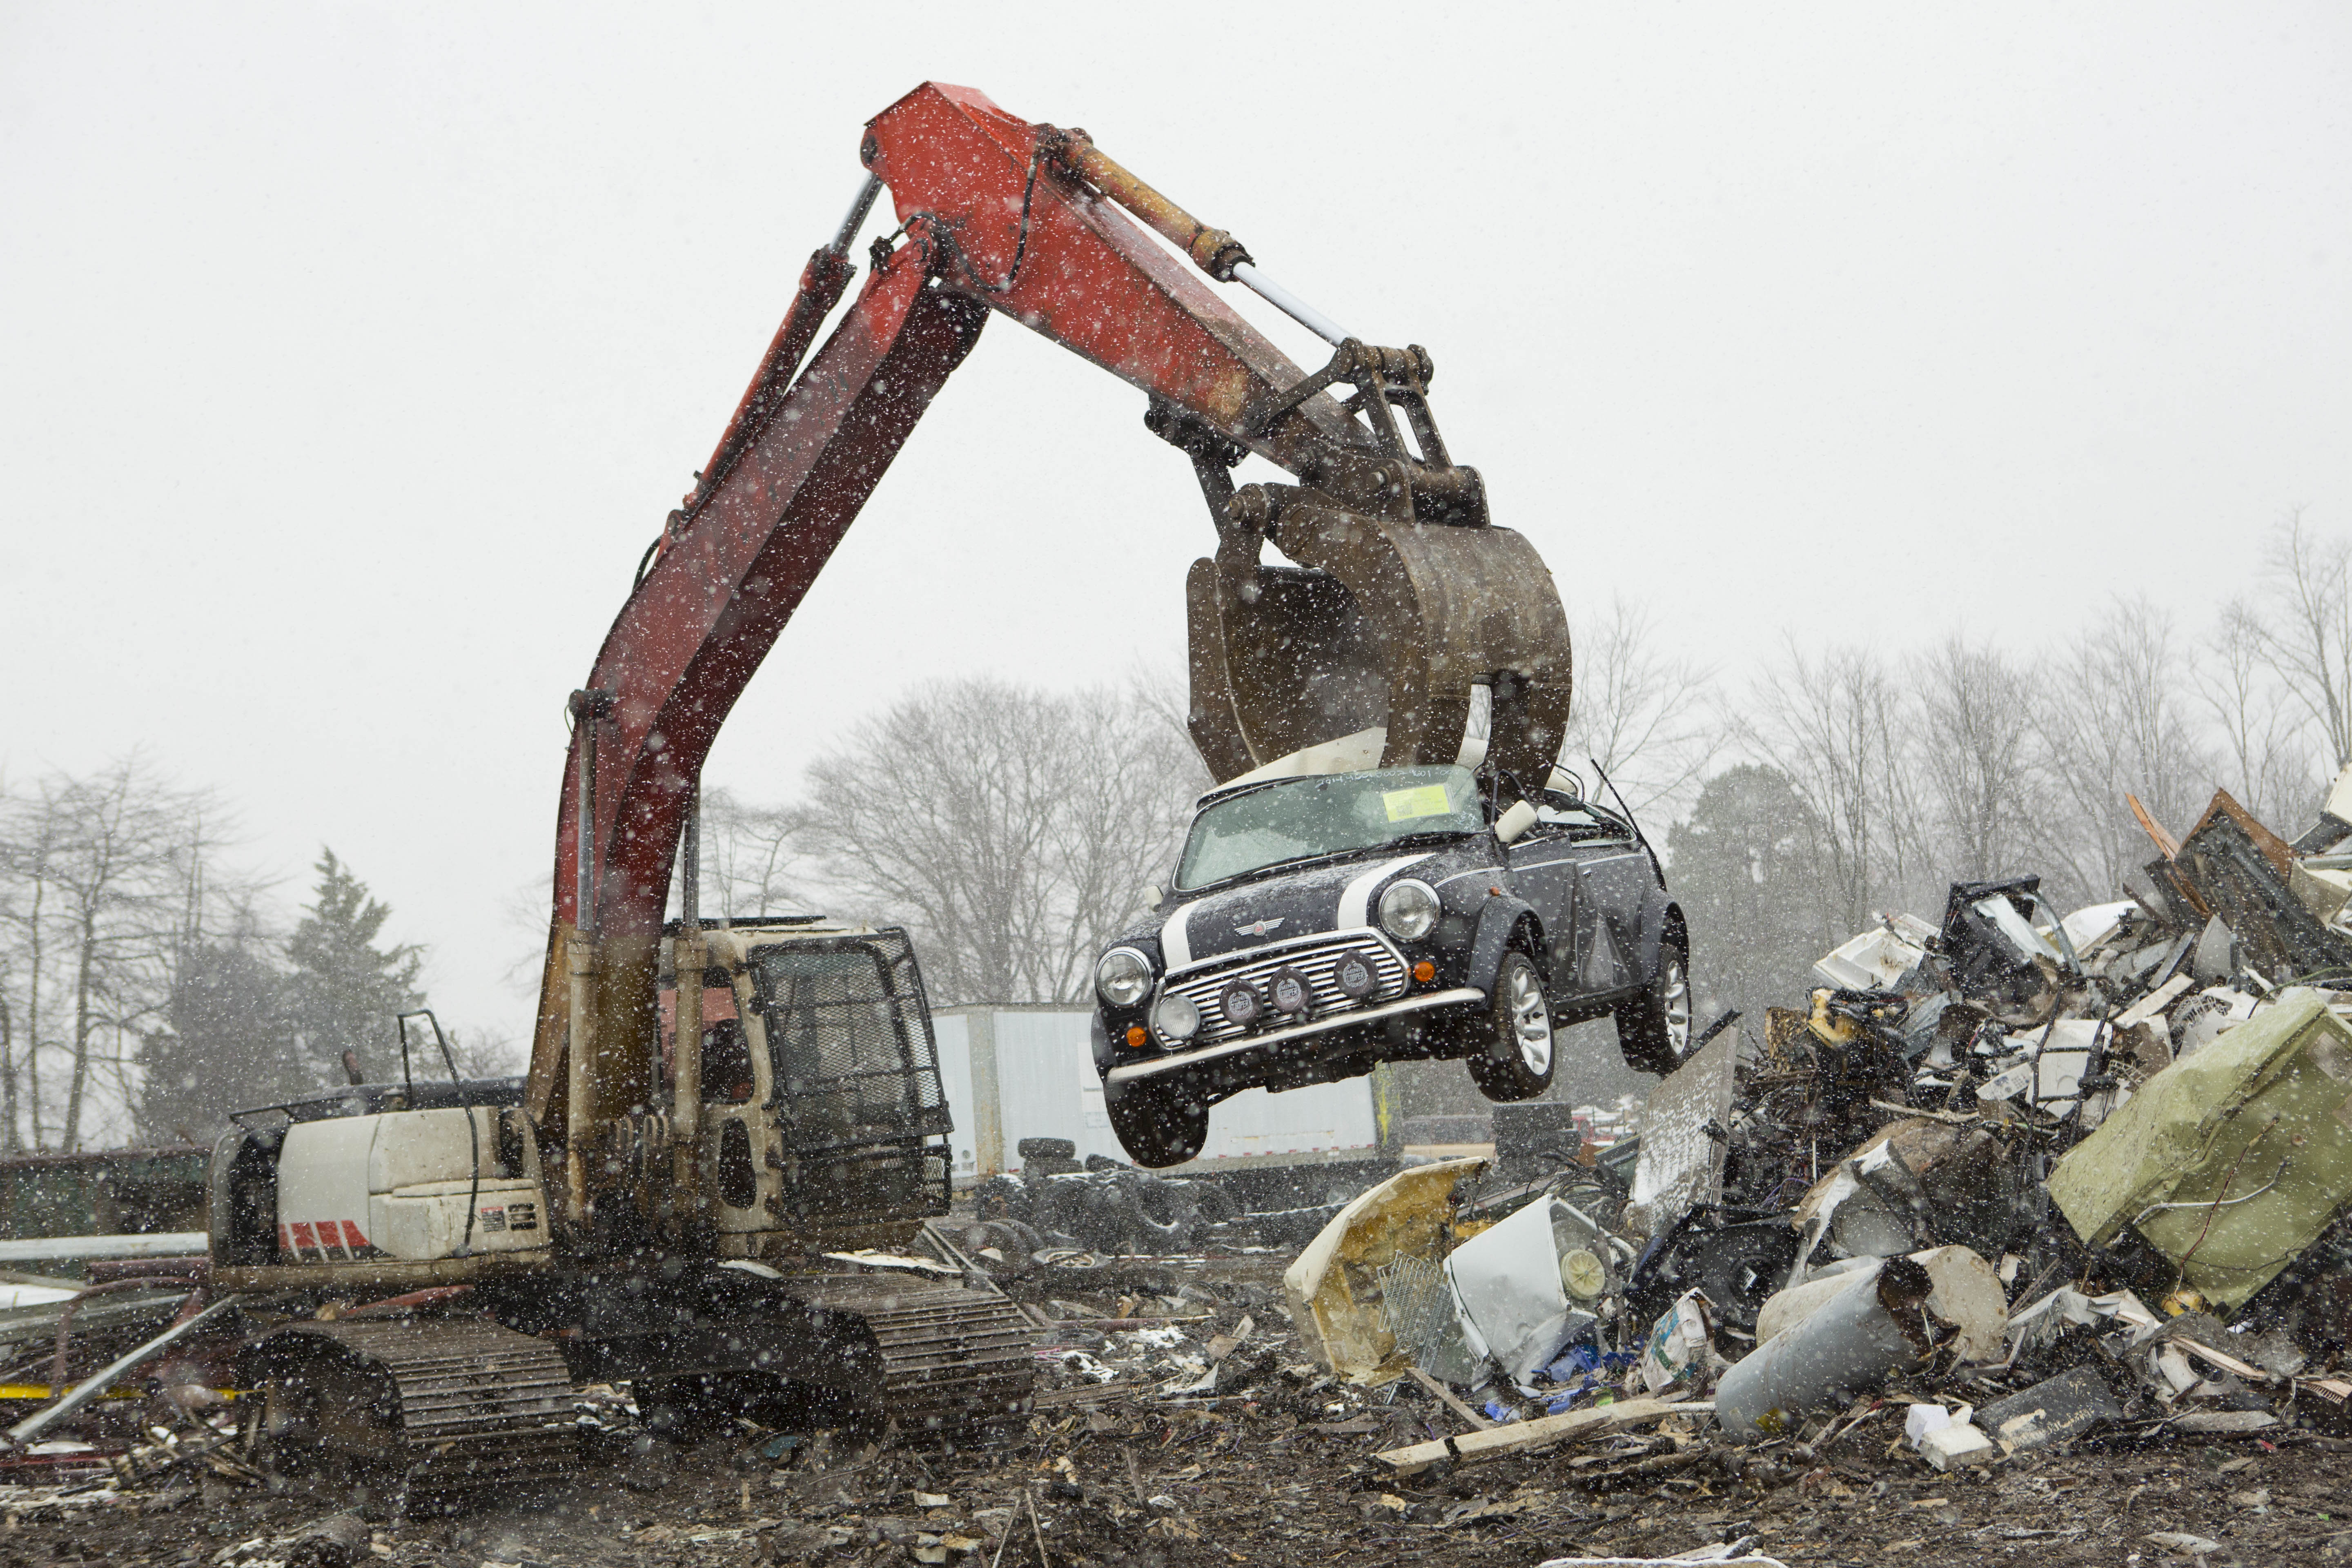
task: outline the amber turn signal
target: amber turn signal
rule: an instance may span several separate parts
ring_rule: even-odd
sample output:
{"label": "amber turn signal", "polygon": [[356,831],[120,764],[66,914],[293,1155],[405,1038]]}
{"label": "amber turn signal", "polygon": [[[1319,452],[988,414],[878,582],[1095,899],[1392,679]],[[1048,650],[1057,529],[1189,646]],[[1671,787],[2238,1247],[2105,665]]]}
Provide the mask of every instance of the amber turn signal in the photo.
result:
{"label": "amber turn signal", "polygon": [[1146,1044],[1148,1037],[1145,1028],[1139,1025],[1130,1025],[1126,1031],[1126,1042],[1129,1047],[1140,1047]]}
{"label": "amber turn signal", "polygon": [[1425,960],[1414,963],[1412,972],[1412,977],[1417,983],[1427,984],[1434,980],[1435,971],[1433,962]]}

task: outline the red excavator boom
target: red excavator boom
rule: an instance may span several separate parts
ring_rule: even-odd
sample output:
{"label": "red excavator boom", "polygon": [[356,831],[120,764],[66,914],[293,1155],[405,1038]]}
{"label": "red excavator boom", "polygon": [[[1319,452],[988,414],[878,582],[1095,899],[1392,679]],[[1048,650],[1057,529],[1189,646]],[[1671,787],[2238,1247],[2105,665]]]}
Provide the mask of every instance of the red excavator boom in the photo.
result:
{"label": "red excavator boom", "polygon": [[[870,121],[859,150],[870,178],[835,239],[811,258],[792,307],[693,493],[671,517],[572,705],[575,725],[559,823],[554,909],[528,1098],[534,1119],[566,1148],[567,1213],[577,1222],[593,1207],[600,1168],[619,1168],[655,1096],[656,970],[670,873],[704,757],[726,716],[933,396],[976,342],[990,310],[1003,311],[1146,392],[1148,426],[1191,457],[1219,534],[1214,559],[1196,562],[1187,584],[1193,735],[1220,779],[1305,745],[1381,725],[1390,763],[1454,757],[1475,685],[1493,694],[1491,756],[1531,773],[1553,759],[1570,695],[1567,628],[1550,577],[1523,537],[1490,525],[1476,470],[1453,465],[1427,405],[1427,353],[1372,346],[1348,335],[1267,281],[1233,237],[1201,225],[1097,149],[1084,132],[1020,121],[972,89],[927,82]],[[1247,285],[1334,343],[1333,361],[1312,374],[1293,363],[1138,223],[1139,219],[1213,279]],[[893,198],[900,233],[875,245],[865,284],[803,370],[802,361],[854,275],[848,249],[881,188]],[[1300,480],[1234,489],[1228,470],[1253,451]],[[685,1114],[650,1136],[691,1138]],[[1296,566],[1260,563],[1269,541]]]}

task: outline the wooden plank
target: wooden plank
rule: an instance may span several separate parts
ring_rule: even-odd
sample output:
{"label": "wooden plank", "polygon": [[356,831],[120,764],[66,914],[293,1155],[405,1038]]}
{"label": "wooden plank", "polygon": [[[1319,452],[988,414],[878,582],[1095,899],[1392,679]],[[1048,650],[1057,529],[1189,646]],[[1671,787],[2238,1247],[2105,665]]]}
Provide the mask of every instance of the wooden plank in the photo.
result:
{"label": "wooden plank", "polygon": [[2178,859],[2179,845],[2154,818],[2135,795],[2126,794],[2126,799],[2135,816],[2167,860]]}
{"label": "wooden plank", "polygon": [[2243,831],[2283,881],[2290,876],[2294,858],[2291,847],[2258,820],[2224,790],[2217,789],[2210,805],[2196,826],[2181,841],[2185,846],[2217,817],[2227,817]]}
{"label": "wooden plank", "polygon": [[1416,1367],[1409,1369],[1409,1375],[1475,1430],[1490,1429],[1496,1424],[1469,1406],[1442,1382]]}
{"label": "wooden plank", "polygon": [[1122,1380],[1110,1383],[1084,1384],[1069,1388],[1037,1393],[1033,1399],[1033,1408],[1052,1408],[1123,1399],[1135,1391],[1149,1386],[1141,1380]]}
{"label": "wooden plank", "polygon": [[2185,1337],[2179,1337],[2172,1342],[2187,1352],[2223,1370],[2257,1384],[2266,1384],[2273,1381],[2272,1374],[2238,1358]]}
{"label": "wooden plank", "polygon": [[1544,1447],[1576,1439],[1606,1435],[1678,1413],[1706,1413],[1714,1410],[1712,1402],[1675,1402],[1643,1397],[1490,1428],[1441,1440],[1377,1453],[1374,1458],[1398,1476],[1412,1476],[1450,1458],[1468,1463]]}

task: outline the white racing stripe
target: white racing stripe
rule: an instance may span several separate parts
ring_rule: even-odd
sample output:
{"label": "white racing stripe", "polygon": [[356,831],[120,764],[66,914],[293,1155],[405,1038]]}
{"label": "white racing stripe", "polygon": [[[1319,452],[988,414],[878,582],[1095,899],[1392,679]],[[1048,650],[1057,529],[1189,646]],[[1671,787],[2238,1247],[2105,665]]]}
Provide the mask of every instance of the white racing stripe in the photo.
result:
{"label": "white racing stripe", "polygon": [[1347,884],[1339,898],[1334,929],[1343,931],[1370,924],[1370,902],[1372,889],[1391,875],[1433,857],[1433,850],[1389,860],[1366,871]]}
{"label": "white racing stripe", "polygon": [[1163,962],[1163,973],[1187,966],[1192,960],[1187,922],[1193,905],[1179,906],[1164,923],[1160,939]]}

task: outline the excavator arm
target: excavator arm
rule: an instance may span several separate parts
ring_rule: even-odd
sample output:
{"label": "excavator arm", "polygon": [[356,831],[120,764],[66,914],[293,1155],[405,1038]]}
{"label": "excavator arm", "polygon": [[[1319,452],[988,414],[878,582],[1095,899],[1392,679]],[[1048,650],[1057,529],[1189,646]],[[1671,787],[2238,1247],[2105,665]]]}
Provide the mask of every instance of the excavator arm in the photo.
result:
{"label": "excavator arm", "polygon": [[[565,1149],[566,1214],[576,1227],[591,1219],[598,1194],[667,1143],[693,1138],[692,1064],[682,1059],[676,1120],[647,1111],[656,1092],[656,973],[669,877],[705,754],[724,719],[932,397],[974,344],[991,310],[1009,315],[1148,393],[1146,426],[1190,457],[1218,532],[1214,557],[1194,563],[1187,584],[1192,732],[1213,774],[1223,780],[1304,746],[1381,726],[1386,763],[1451,760],[1461,745],[1475,686],[1492,694],[1489,756],[1538,773],[1560,744],[1570,693],[1569,638],[1555,586],[1523,536],[1490,525],[1477,471],[1452,464],[1428,406],[1429,355],[1353,339],[1266,280],[1233,237],[1202,225],[1096,149],[1085,133],[1021,121],[973,89],[926,83],[874,119],[860,147],[870,178],[835,239],[811,258],[795,299],[693,493],[671,516],[572,705],[574,729],[559,824],[555,906],[528,1091],[532,1115]],[[1212,279],[1248,285],[1335,344],[1332,361],[1312,374],[1291,362],[1138,224],[1153,228]],[[865,285],[803,370],[801,362],[854,275],[847,250],[881,188],[893,199],[900,232],[875,245]],[[1253,451],[1287,471],[1297,483],[1233,487],[1229,470]],[[1295,565],[1263,564],[1267,542]]]}

